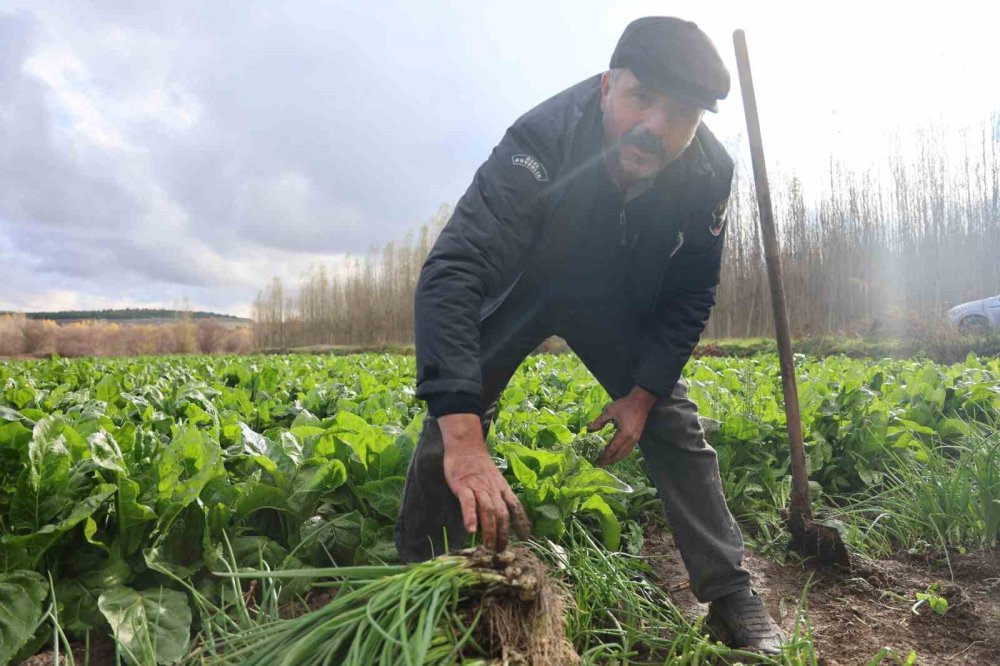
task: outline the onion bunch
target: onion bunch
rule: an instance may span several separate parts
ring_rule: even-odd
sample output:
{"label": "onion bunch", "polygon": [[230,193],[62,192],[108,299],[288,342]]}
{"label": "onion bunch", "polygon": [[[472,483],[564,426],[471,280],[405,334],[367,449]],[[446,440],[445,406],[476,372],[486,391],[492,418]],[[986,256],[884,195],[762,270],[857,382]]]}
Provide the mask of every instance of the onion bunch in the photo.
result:
{"label": "onion bunch", "polygon": [[319,584],[334,587],[335,594],[327,605],[294,618],[272,619],[219,636],[200,650],[199,661],[207,665],[316,666],[323,665],[368,666],[372,664],[449,664],[497,659],[539,666],[576,663],[579,659],[564,634],[564,595],[548,577],[544,565],[528,550],[519,548],[494,554],[478,549],[469,549],[410,566],[374,566],[228,573],[219,575],[249,579],[329,578],[333,581]]}

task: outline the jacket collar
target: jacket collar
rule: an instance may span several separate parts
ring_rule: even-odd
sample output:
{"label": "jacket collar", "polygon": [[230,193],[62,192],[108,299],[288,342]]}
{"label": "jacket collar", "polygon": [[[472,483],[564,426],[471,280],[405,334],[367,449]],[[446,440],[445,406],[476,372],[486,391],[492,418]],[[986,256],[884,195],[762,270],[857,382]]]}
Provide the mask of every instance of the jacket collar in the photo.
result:
{"label": "jacket collar", "polygon": [[[706,176],[710,178],[714,177],[715,173],[710,161],[703,148],[700,136],[703,126],[699,126],[692,141],[681,155],[676,161],[681,170],[695,176]],[[670,167],[664,170],[664,172],[668,171]]]}
{"label": "jacket collar", "polygon": [[687,149],[696,151],[694,158],[695,162],[693,169],[698,175],[705,175],[714,178],[715,172],[710,161],[703,148],[700,136],[701,132],[703,126],[699,126],[699,130],[695,135],[694,139]]}

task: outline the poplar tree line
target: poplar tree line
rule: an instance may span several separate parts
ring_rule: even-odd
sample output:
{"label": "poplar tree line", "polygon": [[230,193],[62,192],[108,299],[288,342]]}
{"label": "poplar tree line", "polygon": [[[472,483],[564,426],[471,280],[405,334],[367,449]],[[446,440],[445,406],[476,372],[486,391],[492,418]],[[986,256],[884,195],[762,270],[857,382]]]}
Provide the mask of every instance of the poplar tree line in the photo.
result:
{"label": "poplar tree line", "polygon": [[[831,159],[825,185],[810,184],[817,192],[811,194],[795,174],[773,177],[772,192],[780,239],[785,292],[794,336],[850,334],[867,337],[927,335],[942,331],[946,309],[961,302],[1000,294],[1000,116],[994,116],[976,132],[930,128],[900,141],[881,162],[861,171]],[[286,285],[276,278],[259,293],[254,304],[255,336],[257,347],[282,348],[324,344],[376,344],[413,342],[413,292],[423,260],[452,209],[443,205],[436,216],[416,232],[353,261],[336,272],[314,265],[296,285]],[[751,173],[745,160],[739,161],[730,206],[721,284],[705,338],[773,336],[770,300]]]}
{"label": "poplar tree line", "polygon": [[409,232],[401,241],[391,242],[366,256],[349,260],[340,270],[334,271],[322,265],[311,266],[298,283],[290,288],[275,277],[257,296],[254,303],[255,339],[258,348],[282,348],[332,344],[336,345],[406,343],[413,339],[413,294],[420,270],[433,242],[451,214],[450,206],[442,205],[437,214],[414,234]]}
{"label": "poplar tree line", "polygon": [[[959,303],[1000,294],[1000,116],[995,116],[977,132],[927,128],[908,140],[900,139],[884,161],[860,172],[832,159],[822,194],[807,201],[802,183],[794,175],[779,179],[772,188],[780,241],[784,288],[794,336],[846,333],[873,336],[907,336],[932,334],[944,325],[944,312]],[[773,332],[770,299],[751,173],[746,167],[738,170],[718,301],[705,335],[712,337],[772,336]]]}

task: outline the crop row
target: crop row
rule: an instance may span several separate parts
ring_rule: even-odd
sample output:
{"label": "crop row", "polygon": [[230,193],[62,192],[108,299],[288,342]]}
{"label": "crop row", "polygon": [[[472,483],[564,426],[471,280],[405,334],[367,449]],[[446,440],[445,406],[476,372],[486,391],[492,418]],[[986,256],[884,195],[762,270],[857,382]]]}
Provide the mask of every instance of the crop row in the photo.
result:
{"label": "crop row", "polygon": [[[351,357],[291,356],[48,361],[0,365],[0,604],[19,609],[13,616],[0,615],[0,662],[36,651],[52,634],[42,619],[55,616],[68,637],[114,632],[126,654],[139,654],[151,644],[158,663],[176,663],[184,657],[199,619],[185,586],[212,600],[221,598],[224,583],[211,573],[225,566],[283,568],[393,562],[392,533],[407,464],[422,426],[423,404],[414,399],[412,358],[364,354]],[[922,464],[935,460],[941,447],[966,440],[974,429],[1000,421],[1000,361],[971,358],[952,367],[914,361],[867,362],[838,358],[801,362],[799,386],[812,480],[831,499],[885,487],[900,459]],[[532,517],[535,535],[560,542],[575,519],[589,526],[607,549],[638,552],[643,514],[659,505],[635,455],[610,472],[590,465],[604,440],[582,434],[610,399],[579,362],[570,356],[537,356],[528,361],[505,392],[490,444]],[[742,359],[704,358],[691,362],[686,373],[738,514],[779,503],[788,463],[778,374],[773,356]],[[301,579],[281,592],[289,598],[308,589],[310,581]],[[163,636],[150,642],[149,626]]]}

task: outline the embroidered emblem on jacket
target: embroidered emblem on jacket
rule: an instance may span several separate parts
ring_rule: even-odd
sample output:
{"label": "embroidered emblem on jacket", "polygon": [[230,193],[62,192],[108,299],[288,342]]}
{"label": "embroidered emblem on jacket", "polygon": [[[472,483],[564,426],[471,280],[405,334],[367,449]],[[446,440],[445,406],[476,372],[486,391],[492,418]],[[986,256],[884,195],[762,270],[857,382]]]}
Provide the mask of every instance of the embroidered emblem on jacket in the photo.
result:
{"label": "embroidered emblem on jacket", "polygon": [[524,154],[515,154],[511,156],[513,164],[519,166],[523,167],[529,170],[537,181],[544,182],[548,180],[547,172],[544,166],[538,159],[532,156]]}
{"label": "embroidered emblem on jacket", "polygon": [[715,236],[719,236],[725,227],[728,209],[728,197],[721,200],[712,213],[712,220],[708,230]]}

